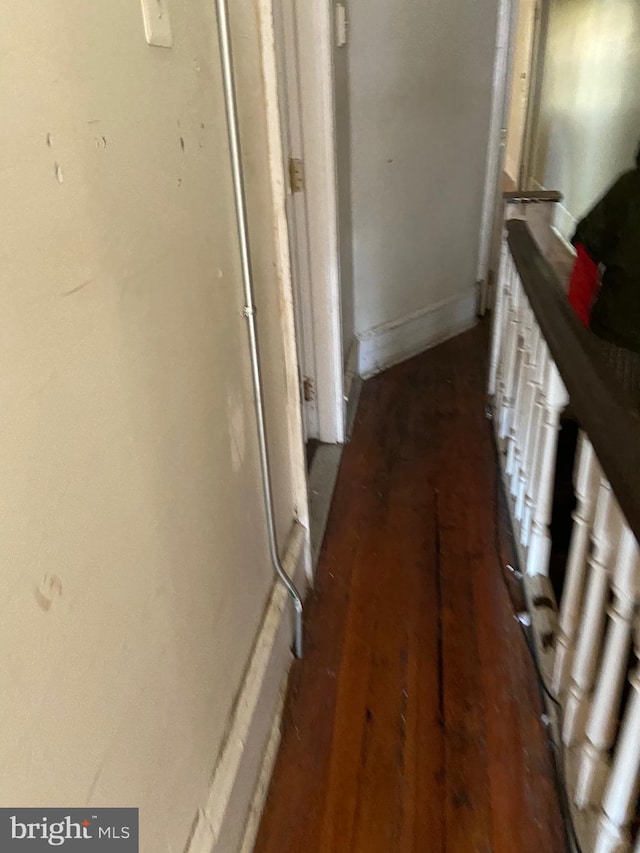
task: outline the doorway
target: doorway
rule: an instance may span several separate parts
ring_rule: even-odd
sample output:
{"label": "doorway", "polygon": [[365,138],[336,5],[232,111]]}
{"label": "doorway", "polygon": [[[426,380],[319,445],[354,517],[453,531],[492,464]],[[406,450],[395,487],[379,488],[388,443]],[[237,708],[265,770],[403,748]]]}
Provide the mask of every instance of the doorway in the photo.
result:
{"label": "doorway", "polygon": [[504,166],[504,191],[522,190],[526,188],[529,170],[526,160],[526,138],[529,124],[530,104],[533,81],[535,46],[537,41],[539,24],[541,17],[540,0],[519,0],[512,35],[512,54],[511,77],[509,89],[509,106],[506,118],[507,133]]}
{"label": "doorway", "polygon": [[493,306],[493,286],[499,261],[504,216],[503,193],[528,190],[533,131],[536,123],[536,103],[539,99],[544,41],[543,16],[546,12],[545,0],[500,0],[499,5],[488,154],[477,273],[479,293],[478,313],[482,315]]}

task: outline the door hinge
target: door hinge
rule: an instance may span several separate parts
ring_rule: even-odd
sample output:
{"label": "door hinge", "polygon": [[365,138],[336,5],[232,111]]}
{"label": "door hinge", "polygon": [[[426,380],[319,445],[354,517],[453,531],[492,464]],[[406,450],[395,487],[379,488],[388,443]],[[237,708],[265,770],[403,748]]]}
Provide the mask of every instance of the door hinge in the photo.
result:
{"label": "door hinge", "polygon": [[304,169],[304,164],[302,160],[297,158],[289,158],[289,180],[291,193],[298,193],[303,191],[305,178]]}
{"label": "door hinge", "polygon": [[313,380],[307,377],[304,377],[303,382],[303,396],[305,402],[312,402],[315,398],[315,392]]}

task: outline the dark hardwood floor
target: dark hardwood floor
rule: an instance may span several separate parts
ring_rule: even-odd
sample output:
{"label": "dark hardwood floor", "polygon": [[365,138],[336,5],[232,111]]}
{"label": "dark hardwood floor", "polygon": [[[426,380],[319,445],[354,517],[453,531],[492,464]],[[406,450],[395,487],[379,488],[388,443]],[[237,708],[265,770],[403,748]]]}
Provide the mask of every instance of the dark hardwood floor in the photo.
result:
{"label": "dark hardwood floor", "polygon": [[554,783],[552,758],[541,718],[542,706],[530,658],[501,569],[510,555],[497,494],[497,477],[489,424],[484,415],[487,330],[482,326],[364,383],[353,439],[345,450],[315,586],[306,610],[306,658],[292,667],[283,723],[283,738],[255,850],[259,853],[390,853],[560,853],[567,848]]}

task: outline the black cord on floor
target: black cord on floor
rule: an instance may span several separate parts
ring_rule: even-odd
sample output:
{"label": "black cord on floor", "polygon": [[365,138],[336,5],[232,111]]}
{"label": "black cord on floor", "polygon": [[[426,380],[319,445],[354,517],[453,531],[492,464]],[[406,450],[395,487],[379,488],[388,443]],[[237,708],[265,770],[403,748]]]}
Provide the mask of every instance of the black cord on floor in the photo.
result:
{"label": "black cord on floor", "polygon": [[[503,566],[500,542],[500,496],[503,492],[500,477],[500,467],[496,448],[495,468],[496,472],[494,498],[494,542],[501,580],[505,587],[514,617],[519,625],[535,671],[539,688],[550,701],[555,709],[559,719],[557,730],[562,732],[562,707],[560,702],[547,685],[539,663],[533,640],[526,626],[519,618],[519,611],[514,601],[505,571],[509,567]],[[574,853],[582,853],[573,818],[567,791],[566,772],[562,743],[556,744],[551,734],[551,725],[547,730],[554,757],[554,781],[568,838],[574,849]],[[517,551],[513,547],[514,557]]]}

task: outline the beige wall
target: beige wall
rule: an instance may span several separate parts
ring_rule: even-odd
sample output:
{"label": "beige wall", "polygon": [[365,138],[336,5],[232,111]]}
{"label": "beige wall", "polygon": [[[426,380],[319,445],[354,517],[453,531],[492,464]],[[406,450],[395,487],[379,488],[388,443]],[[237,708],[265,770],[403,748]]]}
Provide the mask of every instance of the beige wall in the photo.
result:
{"label": "beige wall", "polygon": [[545,57],[541,107],[537,126],[532,174],[535,183],[564,192],[565,200],[557,224],[566,236],[570,236],[576,223],[620,172],[631,167],[640,135],[640,6],[636,0],[551,0],[549,26]]}
{"label": "beige wall", "polygon": [[[174,49],[152,48],[145,43],[139,2],[68,0],[47,4],[10,0],[4,5],[0,49],[3,57],[0,190],[2,197],[0,270],[0,463],[2,535],[0,613],[0,801],[2,805],[139,805],[144,853],[182,852],[197,807],[203,801],[230,711],[272,583],[261,500],[255,433],[213,4],[197,0],[188,4],[170,3]],[[249,2],[233,4],[234,29],[248,37],[240,74],[252,220],[280,533],[283,538],[294,516],[297,444],[291,457],[290,379],[285,364],[280,320],[282,295],[274,254],[260,69],[248,56],[256,48],[256,16]]]}

